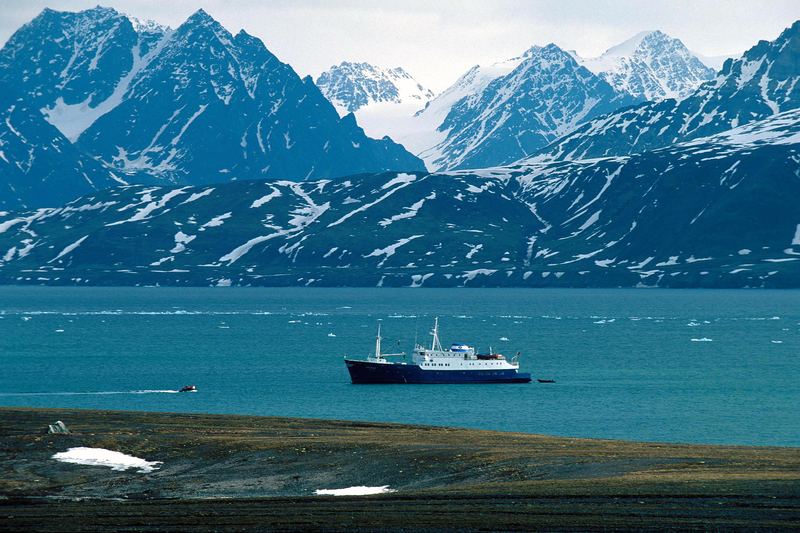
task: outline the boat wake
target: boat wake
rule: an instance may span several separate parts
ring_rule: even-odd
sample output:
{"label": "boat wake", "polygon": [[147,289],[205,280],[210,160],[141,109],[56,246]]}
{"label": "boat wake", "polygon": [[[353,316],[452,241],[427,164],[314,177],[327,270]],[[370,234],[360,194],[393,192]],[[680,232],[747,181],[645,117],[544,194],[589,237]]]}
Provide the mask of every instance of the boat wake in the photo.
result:
{"label": "boat wake", "polygon": [[31,392],[9,393],[0,393],[0,397],[37,396],[67,396],[90,395],[121,395],[132,394],[136,395],[145,394],[177,394],[181,391],[177,390],[145,389],[147,390],[110,391],[76,392]]}

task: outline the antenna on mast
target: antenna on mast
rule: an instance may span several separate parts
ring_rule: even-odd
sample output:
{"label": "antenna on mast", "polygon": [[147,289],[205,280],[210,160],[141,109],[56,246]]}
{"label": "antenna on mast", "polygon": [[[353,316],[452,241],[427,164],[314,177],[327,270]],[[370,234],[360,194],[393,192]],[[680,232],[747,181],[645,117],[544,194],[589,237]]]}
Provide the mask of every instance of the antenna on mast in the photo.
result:
{"label": "antenna on mast", "polygon": [[375,356],[376,359],[380,359],[381,355],[381,322],[379,318],[378,321],[378,326],[376,339]]}

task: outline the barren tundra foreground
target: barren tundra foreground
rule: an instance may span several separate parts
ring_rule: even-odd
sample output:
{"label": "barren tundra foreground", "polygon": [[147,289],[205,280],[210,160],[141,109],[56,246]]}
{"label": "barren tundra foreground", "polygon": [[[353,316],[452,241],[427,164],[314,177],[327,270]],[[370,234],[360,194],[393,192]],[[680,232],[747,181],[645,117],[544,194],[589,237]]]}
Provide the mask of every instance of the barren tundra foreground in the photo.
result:
{"label": "barren tundra foreground", "polygon": [[[324,528],[334,530],[416,529],[503,530],[542,528],[550,530],[633,529],[701,529],[796,530],[800,525],[800,453],[799,449],[660,444],[548,437],[524,434],[373,423],[213,415],[7,408],[0,409],[0,530],[151,530],[155,531],[287,528]],[[123,470],[56,461],[52,455],[76,447],[101,448],[144,459],[156,467]],[[316,490],[385,485],[396,492],[370,496],[314,496]],[[44,428],[61,419],[71,432],[67,434],[45,434]]]}

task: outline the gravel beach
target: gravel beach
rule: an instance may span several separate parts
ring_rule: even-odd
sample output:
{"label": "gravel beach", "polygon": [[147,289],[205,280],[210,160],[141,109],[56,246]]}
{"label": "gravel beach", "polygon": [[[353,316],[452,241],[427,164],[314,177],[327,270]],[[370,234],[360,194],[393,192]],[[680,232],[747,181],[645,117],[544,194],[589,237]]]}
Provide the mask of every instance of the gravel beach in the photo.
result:
{"label": "gravel beach", "polygon": [[[244,416],[18,408],[0,408],[0,531],[109,531],[250,530],[307,528],[333,530],[484,530],[705,529],[794,530],[800,528],[800,451],[796,448],[687,445],[565,438],[512,433],[378,423]],[[52,456],[74,448],[96,448],[141,459],[156,466],[145,471],[57,461]],[[387,487],[394,492],[365,496],[316,496],[315,491],[354,487]],[[47,426],[63,420],[69,434],[46,434]]]}

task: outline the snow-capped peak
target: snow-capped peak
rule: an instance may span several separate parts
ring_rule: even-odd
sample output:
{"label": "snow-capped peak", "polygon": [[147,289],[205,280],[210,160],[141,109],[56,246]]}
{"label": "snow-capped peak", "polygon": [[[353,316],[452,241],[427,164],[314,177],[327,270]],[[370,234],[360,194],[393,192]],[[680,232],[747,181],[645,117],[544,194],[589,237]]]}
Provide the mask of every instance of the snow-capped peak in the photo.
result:
{"label": "snow-capped peak", "polygon": [[372,104],[385,103],[408,105],[420,110],[434,96],[433,92],[423,86],[401,67],[383,68],[364,62],[350,62],[346,61],[332,67],[318,77],[316,83],[322,92],[334,105],[341,115],[356,111]]}
{"label": "snow-capped peak", "polygon": [[603,55],[606,57],[623,57],[632,55],[644,45],[646,45],[645,41],[661,41],[670,40],[669,36],[658,30],[650,30],[640,32],[628,39],[608,49]]}
{"label": "snow-capped peak", "polygon": [[650,100],[660,100],[666,98],[681,98],[689,94],[703,82],[713,78],[714,70],[706,65],[679,40],[660,31],[659,30],[641,32],[621,43],[610,48],[598,58],[581,59],[576,55],[576,59],[588,69],[599,75],[618,90]]}
{"label": "snow-capped peak", "polygon": [[[426,131],[435,131],[442,123],[454,104],[466,96],[478,94],[492,81],[508,74],[520,65],[532,52],[537,47],[533,46],[521,55],[488,65],[475,65],[466,72],[452,85],[429,102],[426,107],[418,112],[419,122],[424,123],[424,127],[419,129]],[[415,149],[427,148],[433,145],[429,142],[415,143],[413,138],[409,144]]]}
{"label": "snow-capped peak", "polygon": [[141,19],[128,15],[127,16],[137,34],[145,33],[158,34],[164,34],[170,30],[169,26],[164,26],[150,19]]}

